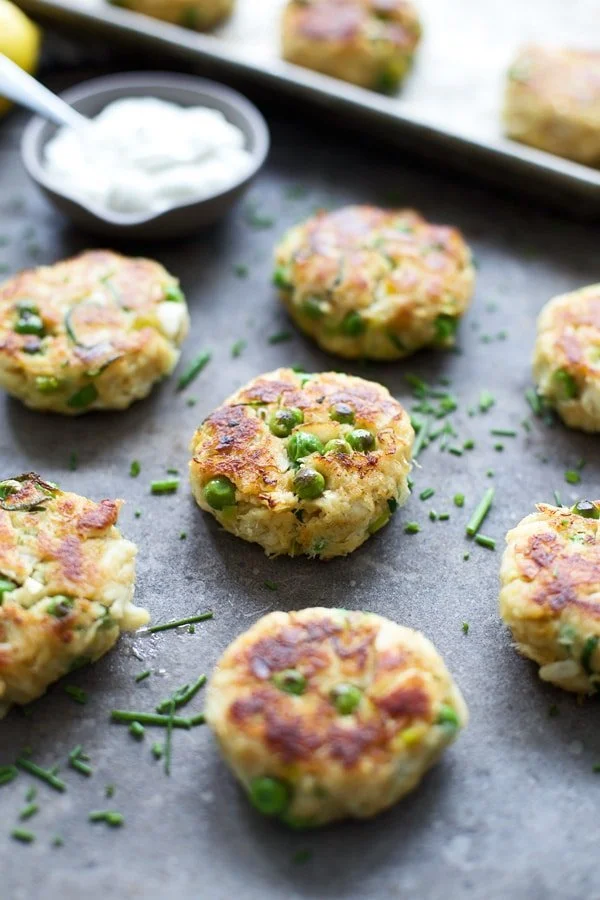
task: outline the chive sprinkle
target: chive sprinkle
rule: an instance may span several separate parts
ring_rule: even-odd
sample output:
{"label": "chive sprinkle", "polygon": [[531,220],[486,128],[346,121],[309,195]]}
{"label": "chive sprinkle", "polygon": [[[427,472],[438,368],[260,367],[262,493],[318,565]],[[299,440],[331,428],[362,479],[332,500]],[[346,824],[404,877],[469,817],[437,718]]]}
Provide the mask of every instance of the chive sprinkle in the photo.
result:
{"label": "chive sprinkle", "polygon": [[477,533],[474,538],[475,542],[481,546],[491,550],[496,550],[496,540],[480,533]]}
{"label": "chive sprinkle", "polygon": [[211,352],[207,351],[204,351],[196,357],[180,377],[177,384],[177,390],[180,391],[188,387],[203,370],[210,361],[212,356]]}
{"label": "chive sprinkle", "polygon": [[[134,711],[111,710],[111,720],[116,723],[121,724],[130,724],[136,721],[142,725],[166,727],[169,723],[170,719],[170,715],[164,715]],[[190,718],[182,717],[174,717],[172,721],[172,727],[188,729],[192,728],[192,722]]]}
{"label": "chive sprinkle", "polygon": [[26,802],[31,803],[35,798],[37,794],[37,790],[34,786],[30,786],[26,793],[25,798]]}
{"label": "chive sprinkle", "polygon": [[69,757],[69,765],[74,769],[89,778],[93,773],[93,768],[90,766],[79,757]]}
{"label": "chive sprinkle", "polygon": [[26,820],[34,816],[39,810],[39,806],[35,803],[30,803],[24,807],[19,814],[19,820]]}
{"label": "chive sprinkle", "polygon": [[450,514],[448,513],[440,513],[437,518],[441,521],[448,521],[450,518]]}
{"label": "chive sprinkle", "polygon": [[486,517],[492,505],[495,494],[495,488],[488,488],[485,492],[480,502],[474,511],[466,527],[466,534],[472,537],[475,536]]}
{"label": "chive sprinkle", "polygon": [[468,622],[464,621],[462,624],[462,630],[465,635],[469,633],[469,629],[470,627]]}
{"label": "chive sprinkle", "polygon": [[151,674],[151,669],[150,671],[149,669],[142,672],[135,676],[135,683],[139,683],[148,678]]}
{"label": "chive sprinkle", "polygon": [[492,436],[505,437],[517,437],[517,432],[513,430],[507,429],[491,429],[490,433]]}
{"label": "chive sprinkle", "polygon": [[114,784],[108,784],[105,788],[105,796],[108,800],[109,799],[113,797],[116,789]]}
{"label": "chive sprinkle", "polygon": [[539,417],[542,414],[543,408],[541,400],[535,389],[530,387],[525,392],[525,398],[531,408],[534,415]]}
{"label": "chive sprinkle", "polygon": [[18,769],[13,765],[8,765],[0,767],[0,786],[7,784],[14,780],[18,775]]}
{"label": "chive sprinkle", "polygon": [[434,496],[435,492],[434,488],[429,487],[422,491],[419,495],[420,500],[425,501],[429,499]]}
{"label": "chive sprinkle", "polygon": [[171,467],[166,469],[167,473],[167,474],[174,475],[176,476],[180,474],[179,470],[175,468]]}
{"label": "chive sprinkle", "polygon": [[75,685],[68,684],[64,688],[64,692],[79,704],[84,705],[86,704],[88,699],[88,695],[86,691]]}
{"label": "chive sprinkle", "polygon": [[413,452],[413,457],[415,460],[426,445],[431,424],[431,419],[426,419],[421,427],[414,443]]}
{"label": "chive sprinkle", "polygon": [[173,701],[176,709],[181,707],[190,702],[193,698],[206,683],[207,677],[203,674],[191,685],[186,685],[177,691],[168,699],[160,703],[156,708],[157,712],[163,714],[168,712]]}
{"label": "chive sprinkle", "polygon": [[16,765],[23,770],[45,782],[55,790],[62,792],[66,791],[66,784],[56,776],[56,774],[39,766],[31,761],[21,756],[16,761]]}
{"label": "chive sprinkle", "polygon": [[558,507],[562,507],[562,502],[561,497],[558,491],[554,490],[553,494],[556,504]]}
{"label": "chive sprinkle", "polygon": [[145,731],[144,727],[140,722],[136,720],[131,723],[129,729],[129,733],[137,740],[142,740],[145,735]]}
{"label": "chive sprinkle", "polygon": [[415,522],[410,522],[405,525],[404,530],[406,534],[415,534],[419,533],[421,529],[419,524]]}
{"label": "chive sprinkle", "polygon": [[167,730],[165,744],[165,773],[168,777],[171,773],[172,751],[172,733],[174,725],[174,720],[175,702],[173,699],[170,704],[170,709],[167,718]]}
{"label": "chive sprinkle", "polygon": [[480,395],[479,400],[479,408],[482,413],[488,412],[495,403],[495,399],[493,395],[487,390],[483,390]]}
{"label": "chive sprinkle", "polygon": [[265,588],[272,591],[276,591],[278,588],[278,584],[270,579],[265,579],[263,583]]}
{"label": "chive sprinkle", "polygon": [[268,338],[268,343],[272,345],[278,344],[284,342],[291,340],[293,336],[292,332],[285,330],[270,335]]}
{"label": "chive sprinkle", "polygon": [[16,828],[11,831],[11,837],[23,843],[32,843],[35,839],[35,834],[27,829]]}
{"label": "chive sprinkle", "polygon": [[151,493],[155,495],[159,495],[176,492],[180,483],[180,478],[170,478],[172,479],[156,480],[151,482]]}
{"label": "chive sprinkle", "polygon": [[455,506],[460,508],[464,507],[465,499],[465,495],[461,493],[458,493],[454,495],[453,501]]}
{"label": "chive sprinkle", "polygon": [[176,628],[182,626],[202,622],[213,618],[213,612],[209,611],[198,615],[191,616],[181,619],[149,627],[144,631],[147,633],[156,633]]}
{"label": "chive sprinkle", "polygon": [[231,348],[231,357],[235,358],[239,357],[247,346],[247,342],[241,338],[233,344]]}
{"label": "chive sprinkle", "polygon": [[53,847],[58,848],[62,847],[64,844],[64,839],[59,835],[57,835],[53,837],[51,844]]}
{"label": "chive sprinkle", "polygon": [[156,760],[160,760],[163,755],[163,745],[157,742],[152,745],[151,751]]}
{"label": "chive sprinkle", "polygon": [[130,477],[138,477],[141,471],[141,463],[137,460],[133,460],[130,465]]}
{"label": "chive sprinkle", "polygon": [[107,810],[105,811],[93,811],[89,813],[88,818],[90,822],[104,822],[112,827],[119,827],[123,825],[125,821],[124,816],[116,811]]}
{"label": "chive sprinkle", "polygon": [[564,475],[566,483],[573,485],[579,484],[581,481],[581,477],[579,472],[575,470],[567,470]]}
{"label": "chive sprinkle", "polygon": [[437,520],[438,516],[437,512],[435,510],[431,509],[429,512],[429,519],[433,522]]}

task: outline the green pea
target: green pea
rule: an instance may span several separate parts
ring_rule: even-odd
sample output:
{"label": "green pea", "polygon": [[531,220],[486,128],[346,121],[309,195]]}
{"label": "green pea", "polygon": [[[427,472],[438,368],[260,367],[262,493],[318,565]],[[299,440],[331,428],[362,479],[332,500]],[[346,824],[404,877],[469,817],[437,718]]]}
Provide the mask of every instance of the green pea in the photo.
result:
{"label": "green pea", "polygon": [[376,440],[374,435],[369,431],[365,429],[355,429],[346,435],[346,439],[353,449],[360,452],[367,452],[374,449],[376,445]]}
{"label": "green pea", "polygon": [[600,507],[593,502],[588,500],[581,500],[572,507],[572,512],[577,514],[585,518],[594,519],[600,519]]}
{"label": "green pea", "polygon": [[314,453],[323,453],[323,445],[319,438],[309,432],[300,431],[293,434],[289,439],[287,445],[287,450],[288,456],[292,462],[296,462]]}
{"label": "green pea", "polygon": [[348,336],[353,337],[361,335],[365,331],[367,326],[362,317],[357,311],[351,311],[343,319],[340,326],[341,332]]}
{"label": "green pea", "polygon": [[289,436],[295,427],[304,421],[304,414],[299,408],[281,408],[272,413],[269,419],[268,425],[271,432],[274,436],[282,438]]}
{"label": "green pea", "polygon": [[558,369],[553,376],[553,381],[556,392],[560,400],[569,400],[577,398],[579,390],[576,380],[566,369]]}
{"label": "green pea", "polygon": [[293,482],[294,491],[300,499],[315,499],[321,496],[325,489],[325,478],[317,471],[309,467],[303,467],[296,472]]}
{"label": "green pea", "polygon": [[391,513],[389,509],[388,509],[378,517],[369,524],[368,530],[369,534],[373,535],[382,528],[388,523],[391,517]]}
{"label": "green pea", "polygon": [[335,421],[345,424],[355,424],[355,415],[354,411],[350,405],[346,403],[341,402],[333,405],[330,410],[330,418]]}
{"label": "green pea", "polygon": [[301,312],[308,318],[315,320],[322,318],[325,314],[322,301],[316,297],[308,297],[303,300],[301,306]]}
{"label": "green pea", "polygon": [[285,692],[296,695],[302,695],[306,688],[306,679],[302,673],[293,669],[288,669],[277,673],[273,677],[273,682],[277,688]]}
{"label": "green pea", "polygon": [[339,455],[344,454],[348,455],[352,453],[352,448],[348,442],[342,439],[332,439],[324,446],[324,454],[330,454]]}
{"label": "green pea", "polygon": [[44,325],[42,319],[36,314],[23,313],[13,328],[16,333],[25,335],[30,334],[40,336],[44,336]]}
{"label": "green pea", "polygon": [[440,314],[436,319],[434,325],[436,337],[436,342],[441,343],[445,343],[453,339],[457,330],[459,322],[458,318],[447,314]]}
{"label": "green pea", "polygon": [[36,376],[35,381],[36,389],[42,393],[54,393],[60,389],[60,384],[57,378],[53,376]]}
{"label": "green pea", "polygon": [[253,779],[250,785],[250,800],[254,807],[262,814],[268,816],[275,816],[280,815],[285,811],[289,804],[290,798],[290,792],[288,787],[285,783],[278,779],[265,776],[261,776]]}
{"label": "green pea", "polygon": [[213,509],[222,510],[227,507],[234,505],[236,489],[232,482],[224,476],[216,476],[210,480],[204,485],[203,492],[204,499]]}
{"label": "green pea", "polygon": [[443,704],[440,708],[437,720],[437,724],[450,726],[456,729],[460,726],[460,721],[456,711],[451,706]]}
{"label": "green pea", "polygon": [[70,397],[67,401],[67,405],[72,408],[82,409],[90,405],[98,398],[98,392],[96,388],[93,384],[86,385]]}
{"label": "green pea", "polygon": [[273,282],[275,286],[284,291],[291,291],[293,286],[290,282],[290,272],[285,266],[280,266],[275,269],[273,276]]}
{"label": "green pea", "polygon": [[17,587],[17,585],[11,581],[7,579],[0,577],[0,606],[4,596],[4,594],[14,591]]}
{"label": "green pea", "polygon": [[356,709],[361,701],[362,695],[361,689],[354,685],[349,683],[341,683],[331,690],[331,698],[339,715],[351,715]]}

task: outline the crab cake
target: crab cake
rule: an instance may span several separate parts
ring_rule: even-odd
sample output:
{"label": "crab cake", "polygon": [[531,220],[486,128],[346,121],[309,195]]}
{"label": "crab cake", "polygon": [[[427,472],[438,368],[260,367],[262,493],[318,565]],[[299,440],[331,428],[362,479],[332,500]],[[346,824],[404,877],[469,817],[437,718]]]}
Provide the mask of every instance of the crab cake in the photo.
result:
{"label": "crab cake", "polygon": [[600,283],[555,298],[544,307],[538,319],[538,334],[534,351],[533,372],[539,394],[549,402],[568,426],[588,432],[600,432]]}
{"label": "crab cake", "polygon": [[32,473],[0,482],[0,717],[13,704],[26,704],[42,695],[50,684],[81,665],[97,660],[115,644],[122,630],[131,631],[146,623],[149,617],[146,611],[133,605],[136,546],[121,536],[116,524],[121,501],[104,500],[97,503],[76,494],[64,492]]}
{"label": "crab cake", "polygon": [[212,513],[227,530],[248,541],[259,543],[269,555],[308,555],[325,559],[350,553],[388,522],[397,507],[406,501],[414,434],[407,411],[381,385],[339,373],[299,374],[289,369],[280,369],[256,378],[229,398],[203,422],[193,438],[190,474],[193,492],[200,507]]}
{"label": "crab cake", "polygon": [[540,665],[539,675],[542,679],[570,691],[591,693],[597,690],[600,678],[600,501],[584,501],[578,503],[571,509],[539,504],[536,513],[528,516],[509,532],[501,569],[500,613],[504,621],[510,628],[518,650]]}
{"label": "crab cake", "polygon": [[235,5],[235,0],[109,0],[112,4],[159,19],[164,21],[200,31],[212,28],[231,15]]}
{"label": "crab cake", "polygon": [[395,91],[410,67],[414,53],[421,36],[421,25],[414,5],[406,0],[290,0],[284,12],[282,41],[284,58],[291,62],[364,87],[387,92]]}
{"label": "crab cake", "polygon": [[468,715],[464,700],[433,645],[421,634],[375,614],[311,607],[298,612],[274,612],[262,618],[228,647],[213,673],[208,690],[206,714],[226,760],[259,811],[296,827],[313,827],[344,818],[368,818],[389,807],[417,786],[423,776],[466,724]]}
{"label": "crab cake", "polygon": [[449,347],[454,344],[458,322],[468,307],[474,288],[474,269],[470,250],[457,229],[427,223],[419,214],[411,210],[385,210],[369,206],[349,206],[332,213],[322,212],[288,231],[277,248],[274,280],[284,304],[297,325],[324,349],[341,357],[386,360],[403,358],[425,346]]}
{"label": "crab cake", "polygon": [[186,303],[177,281],[159,263],[145,259],[132,259],[107,251],[90,251],[69,260],[23,272],[0,285],[0,386],[33,409],[76,415],[92,410],[126,408],[133,402],[148,395],[154,384],[172,371],[179,358],[179,346],[187,334],[189,321]]}
{"label": "crab cake", "polygon": [[511,138],[557,155],[594,167],[600,166],[600,52],[535,46],[524,47],[509,71],[505,97],[504,122],[506,133]]}

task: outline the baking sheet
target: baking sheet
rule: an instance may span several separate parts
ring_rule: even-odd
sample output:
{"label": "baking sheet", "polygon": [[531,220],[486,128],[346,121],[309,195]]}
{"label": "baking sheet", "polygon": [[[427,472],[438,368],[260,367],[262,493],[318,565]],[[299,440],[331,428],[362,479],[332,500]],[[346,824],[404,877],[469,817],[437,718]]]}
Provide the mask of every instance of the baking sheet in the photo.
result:
{"label": "baking sheet", "polygon": [[[529,433],[522,428],[536,315],[549,296],[600,280],[596,233],[586,226],[541,213],[412,162],[399,167],[395,154],[373,144],[356,148],[345,132],[326,134],[309,121],[282,122],[267,108],[273,135],[273,154],[250,199],[273,225],[260,231],[249,226],[246,203],[223,225],[186,242],[160,246],[127,245],[117,248],[129,253],[151,252],[183,280],[194,324],[184,350],[184,365],[203,348],[213,348],[213,360],[186,394],[176,394],[173,378],[127,412],[70,419],[43,417],[0,395],[0,470],[2,477],[32,469],[92,498],[124,496],[121,530],[139,545],[137,600],[160,622],[212,608],[216,616],[191,635],[170,632],[147,639],[126,637],[107,658],[67,679],[89,692],[87,706],[75,704],[58,684],[25,718],[16,711],[0,724],[0,765],[10,763],[25,745],[42,766],[60,765],[69,789],[61,795],[38,783],[39,815],[25,824],[38,834],[35,844],[24,847],[9,840],[31,780],[23,775],[0,791],[0,900],[172,900],[331,900],[426,898],[430,900],[597,900],[597,801],[600,782],[591,767],[600,760],[596,702],[579,706],[574,698],[539,682],[534,666],[517,657],[497,616],[498,571],[503,534],[540,500],[551,501],[554,489],[570,504],[580,494],[600,496],[598,439],[533,422]],[[268,560],[259,548],[234,539],[195,506],[186,486],[187,445],[196,426],[228,393],[260,372],[295,363],[310,371],[340,367],[341,361],[320,352],[291,328],[269,284],[272,245],[283,230],[321,205],[386,201],[390,188],[433,220],[458,224],[475,250],[479,266],[476,299],[460,331],[460,354],[426,353],[396,365],[343,368],[381,382],[410,406],[405,373],[414,372],[432,382],[447,376],[460,402],[452,421],[462,439],[474,437],[477,450],[458,459],[433,445],[422,454],[413,497],[394,522],[349,557],[325,564],[301,559]],[[305,834],[291,832],[254,814],[223,765],[208,729],[176,733],[171,778],[150,754],[151,730],[141,745],[108,719],[112,707],[152,710],[160,699],[201,672],[209,672],[228,642],[272,608],[292,609],[314,604],[370,609],[422,630],[437,644],[466,696],[472,724],[412,796],[371,823],[344,824]],[[0,261],[10,271],[67,256],[91,244],[84,234],[68,229],[27,182],[18,158],[18,138],[26,117],[16,114],[0,123]],[[484,530],[499,541],[497,553],[467,544],[463,531],[470,512],[490,482],[498,497]],[[176,496],[151,497],[148,485],[173,465],[182,471],[182,486]],[[67,768],[66,755],[79,742],[90,755],[95,772],[90,780]],[[89,810],[110,807],[126,815],[121,831],[87,822]],[[493,392],[496,406],[486,415],[467,415],[483,389]],[[581,488],[566,485],[563,472],[585,458]],[[504,452],[494,451],[493,427],[515,428],[519,437],[504,439]],[[270,345],[267,336],[290,328],[291,341]],[[428,509],[451,512],[449,522],[429,522]],[[136,480],[128,475],[132,459],[141,460],[142,472]],[[405,536],[402,526],[415,519],[422,533]],[[234,360],[229,349],[242,338],[248,347]],[[137,686],[133,678],[147,667],[156,674]],[[424,504],[417,494],[431,485],[437,494]],[[456,492],[467,495],[463,511],[451,505]],[[78,453],[78,471],[68,469],[71,452]],[[56,834],[65,838],[62,849],[50,846]],[[114,798],[105,799],[105,785],[115,784]],[[238,265],[248,266],[247,279],[235,274]]]}
{"label": "baking sheet", "polygon": [[366,127],[375,128],[389,141],[407,144],[420,153],[433,155],[461,168],[540,193],[547,199],[567,206],[577,214],[597,215],[600,211],[600,172],[502,138],[499,116],[505,73],[520,43],[534,41],[593,48],[600,33],[600,0],[570,0],[569,4],[537,0],[499,4],[494,0],[421,0],[419,5],[424,25],[424,40],[418,51],[415,68],[398,98],[388,98],[283,62],[279,55],[279,22],[284,0],[238,0],[234,17],[212,35],[198,35],[110,5],[101,0],[19,0],[23,9],[86,29],[122,37],[180,55],[209,67],[217,65],[220,70],[244,74],[347,114]]}

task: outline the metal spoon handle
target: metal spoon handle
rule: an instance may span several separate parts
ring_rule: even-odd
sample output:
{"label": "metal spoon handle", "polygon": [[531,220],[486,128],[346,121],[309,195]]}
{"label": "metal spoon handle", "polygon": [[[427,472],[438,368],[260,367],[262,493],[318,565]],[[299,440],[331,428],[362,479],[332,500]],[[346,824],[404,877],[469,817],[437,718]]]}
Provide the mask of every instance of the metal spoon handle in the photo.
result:
{"label": "metal spoon handle", "polygon": [[27,108],[58,125],[64,125],[75,128],[80,128],[88,124],[88,120],[50,91],[34,78],[25,72],[6,56],[0,53],[0,95],[5,97]]}

